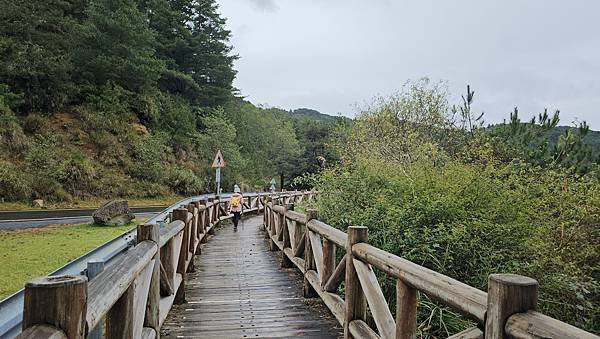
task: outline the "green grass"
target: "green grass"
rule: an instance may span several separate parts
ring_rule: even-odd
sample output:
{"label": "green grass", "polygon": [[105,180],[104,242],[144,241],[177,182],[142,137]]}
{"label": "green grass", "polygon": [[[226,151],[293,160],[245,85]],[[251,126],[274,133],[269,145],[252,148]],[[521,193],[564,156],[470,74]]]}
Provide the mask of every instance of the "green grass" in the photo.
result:
{"label": "green grass", "polygon": [[141,223],[144,220],[135,220],[128,225],[113,227],[98,226],[93,223],[89,223],[72,225],[54,226],[38,229],[32,229],[13,231],[0,231],[0,300],[22,288],[25,282],[32,278],[45,275],[61,267],[65,264]]}

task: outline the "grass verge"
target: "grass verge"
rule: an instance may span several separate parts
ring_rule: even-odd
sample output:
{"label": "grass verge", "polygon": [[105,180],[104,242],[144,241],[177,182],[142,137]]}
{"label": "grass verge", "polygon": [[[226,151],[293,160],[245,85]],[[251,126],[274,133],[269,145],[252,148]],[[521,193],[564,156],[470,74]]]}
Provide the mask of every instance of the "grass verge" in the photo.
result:
{"label": "grass verge", "polygon": [[24,287],[25,282],[34,277],[45,275],[61,267],[65,264],[134,227],[144,220],[136,219],[126,226],[113,227],[99,226],[93,223],[51,226],[41,228],[10,231],[0,231],[0,300]]}

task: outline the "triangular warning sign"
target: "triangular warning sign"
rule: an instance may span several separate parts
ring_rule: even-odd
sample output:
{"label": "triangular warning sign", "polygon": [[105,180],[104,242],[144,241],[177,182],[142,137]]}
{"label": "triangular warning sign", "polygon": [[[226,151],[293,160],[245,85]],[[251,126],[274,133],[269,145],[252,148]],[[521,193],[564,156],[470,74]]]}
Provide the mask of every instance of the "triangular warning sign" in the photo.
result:
{"label": "triangular warning sign", "polygon": [[225,162],[223,158],[222,154],[220,150],[218,150],[214,160],[211,167],[214,168],[221,168],[225,167]]}

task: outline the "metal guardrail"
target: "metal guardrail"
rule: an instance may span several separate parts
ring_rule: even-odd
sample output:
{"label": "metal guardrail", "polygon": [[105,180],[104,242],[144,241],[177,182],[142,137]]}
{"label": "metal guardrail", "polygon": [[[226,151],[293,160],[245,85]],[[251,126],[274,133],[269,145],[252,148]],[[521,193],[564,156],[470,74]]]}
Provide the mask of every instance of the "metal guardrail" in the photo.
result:
{"label": "metal guardrail", "polygon": [[[95,249],[72,261],[55,271],[49,274],[49,276],[62,275],[77,275],[86,274],[87,263],[91,261],[104,261],[106,266],[110,266],[110,263],[135,245],[136,241],[136,230],[132,229],[113,239]],[[21,331],[21,325],[23,314],[24,289],[23,289],[0,301],[0,338],[5,339],[15,338]],[[146,223],[156,223],[161,224],[168,217],[170,212],[183,205],[186,205],[193,201],[215,197],[215,194],[205,194],[184,199],[170,206],[152,218],[146,221]],[[231,193],[218,195],[220,199],[230,199]],[[255,197],[258,193],[245,193],[244,197]]]}

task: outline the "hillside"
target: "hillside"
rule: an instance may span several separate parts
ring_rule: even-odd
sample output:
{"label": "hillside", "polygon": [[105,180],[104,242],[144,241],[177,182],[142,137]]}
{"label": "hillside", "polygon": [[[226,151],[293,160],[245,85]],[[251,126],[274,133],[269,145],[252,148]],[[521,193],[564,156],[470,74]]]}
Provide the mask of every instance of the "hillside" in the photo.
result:
{"label": "hillside", "polygon": [[[577,128],[568,126],[558,126],[548,131],[549,145],[551,147],[553,147],[559,139],[560,135],[564,135],[568,130],[575,132],[577,132]],[[583,139],[583,141],[592,148],[595,154],[600,155],[600,131],[596,131],[590,130],[587,135]]]}
{"label": "hillside", "polygon": [[300,108],[293,110],[289,111],[290,115],[295,118],[306,118],[314,121],[326,123],[335,123],[339,121],[345,120],[349,120],[348,118],[341,116],[334,116],[327,114],[322,113],[316,110],[311,109],[307,108]]}

